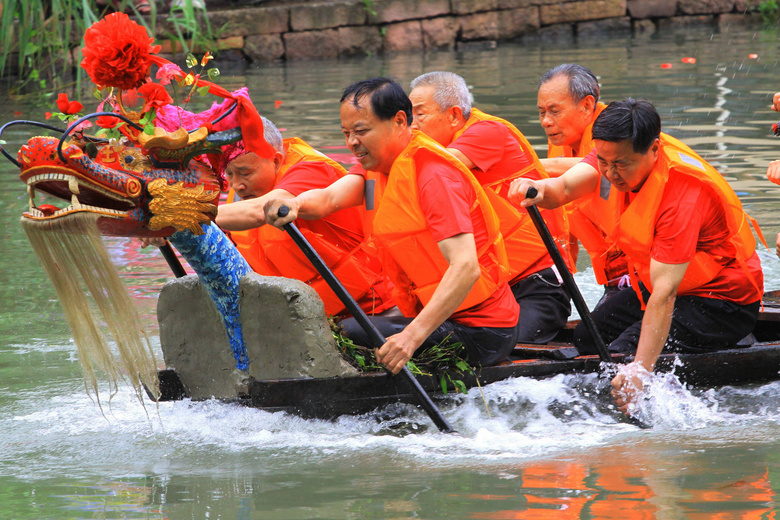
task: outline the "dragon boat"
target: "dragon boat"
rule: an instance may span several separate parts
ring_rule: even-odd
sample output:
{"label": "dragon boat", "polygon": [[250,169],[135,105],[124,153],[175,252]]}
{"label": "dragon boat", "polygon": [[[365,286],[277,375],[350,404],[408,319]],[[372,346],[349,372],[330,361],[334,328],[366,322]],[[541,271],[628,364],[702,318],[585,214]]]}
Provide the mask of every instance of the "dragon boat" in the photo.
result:
{"label": "dragon boat", "polygon": [[[11,125],[30,125],[61,136],[33,136],[13,158],[4,148],[1,152],[19,168],[30,197],[30,207],[21,218],[45,229],[77,215],[89,215],[102,235],[125,236],[166,236],[197,273],[173,279],[163,287],[158,302],[158,318],[165,368],[158,372],[159,387],[148,394],[159,401],[217,399],[273,411],[285,411],[308,417],[330,418],[345,414],[364,413],[394,402],[416,403],[416,396],[403,380],[382,372],[362,373],[344,359],[335,342],[318,293],[301,281],[255,275],[229,240],[212,222],[217,210],[219,184],[212,169],[194,159],[242,136],[239,128],[220,132],[204,127],[175,136],[165,134],[115,141],[72,134],[78,122],[65,129],[28,121],[7,123],[0,131]],[[735,348],[707,354],[662,354],[657,371],[674,370],[683,382],[700,387],[753,383],[780,378],[780,293],[766,293],[759,320],[752,335]],[[598,356],[580,356],[570,341],[574,322],[555,341],[545,345],[517,345],[509,360],[457,376],[468,388],[516,377],[546,378],[558,374],[599,372],[605,368]],[[441,374],[416,376],[422,387],[434,398],[444,397]],[[67,207],[35,204],[36,191],[71,203]],[[614,363],[630,362],[631,356],[613,355]],[[445,388],[451,394],[456,387]]]}
{"label": "dragon boat", "polygon": [[[401,378],[382,372],[346,373],[330,376],[277,377],[264,379],[252,379],[240,394],[220,399],[270,411],[282,411],[308,418],[330,419],[343,415],[368,413],[393,403],[418,404],[416,395]],[[780,378],[780,297],[771,294],[766,299],[756,327],[752,335],[735,348],[704,354],[682,354],[664,353],[659,358],[656,372],[674,372],[682,382],[693,387],[706,388],[728,385],[739,385],[772,381]],[[561,374],[585,374],[602,372],[606,367],[597,355],[579,355],[570,338],[577,322],[571,322],[555,341],[543,345],[517,344],[509,359],[495,366],[478,368],[473,374],[457,374],[468,389],[516,377],[546,378]],[[188,380],[173,367],[159,371],[161,401],[210,398],[214,396],[195,395]],[[435,400],[445,399],[458,390],[450,383],[443,389],[441,374],[415,375],[425,391]],[[630,362],[634,356],[613,353],[612,358],[615,364]]]}

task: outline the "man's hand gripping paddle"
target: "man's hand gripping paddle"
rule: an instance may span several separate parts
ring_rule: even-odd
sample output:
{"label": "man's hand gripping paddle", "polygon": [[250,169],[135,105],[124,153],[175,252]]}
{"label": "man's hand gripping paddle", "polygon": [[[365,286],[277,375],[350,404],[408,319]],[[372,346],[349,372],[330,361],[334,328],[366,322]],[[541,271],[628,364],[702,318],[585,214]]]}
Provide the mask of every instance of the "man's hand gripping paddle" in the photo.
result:
{"label": "man's hand gripping paddle", "polygon": [[[536,205],[531,205],[526,208],[536,228],[556,266],[565,284],[571,295],[575,305],[598,351],[600,359],[604,362],[613,362],[607,348],[596,327],[589,310],[560,252],[557,247],[553,238]],[[531,187],[527,190],[526,198],[531,199],[535,198],[538,193],[535,187]]]}
{"label": "man's hand gripping paddle", "polygon": [[[378,349],[387,341],[381,333],[339,281],[293,222],[283,225],[285,230],[338,297],[352,315],[371,339],[373,348]],[[451,433],[455,431],[408,369],[404,367],[399,374],[410,387],[425,411],[440,430],[445,433]],[[289,212],[289,207],[281,206],[278,211],[279,217],[285,217]]]}

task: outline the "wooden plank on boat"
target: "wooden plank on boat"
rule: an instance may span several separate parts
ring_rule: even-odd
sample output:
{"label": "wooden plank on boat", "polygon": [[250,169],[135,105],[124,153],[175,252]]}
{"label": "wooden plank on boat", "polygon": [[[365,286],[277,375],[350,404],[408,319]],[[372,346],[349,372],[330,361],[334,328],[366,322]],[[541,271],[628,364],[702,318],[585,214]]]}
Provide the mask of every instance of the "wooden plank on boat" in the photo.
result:
{"label": "wooden plank on boat", "polygon": [[551,343],[542,345],[524,344],[517,344],[514,349],[511,356],[524,359],[543,358],[556,359],[560,360],[573,359],[579,355],[578,351],[573,345],[565,343]]}

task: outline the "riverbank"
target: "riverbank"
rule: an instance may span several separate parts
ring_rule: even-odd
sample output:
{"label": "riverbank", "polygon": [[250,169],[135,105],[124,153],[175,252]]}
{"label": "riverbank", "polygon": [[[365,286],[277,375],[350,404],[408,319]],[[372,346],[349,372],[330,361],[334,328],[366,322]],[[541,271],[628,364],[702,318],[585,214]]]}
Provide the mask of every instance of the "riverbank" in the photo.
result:
{"label": "riverbank", "polygon": [[[751,0],[405,0],[327,0],[290,2],[272,1],[253,6],[239,6],[228,4],[209,6],[209,21],[213,31],[218,34],[217,45],[224,58],[254,62],[328,58],[423,50],[462,50],[495,48],[503,42],[543,42],[568,44],[577,40],[602,37],[607,34],[647,34],[694,25],[709,25],[716,31],[724,32],[735,26],[761,26],[761,17],[750,10]],[[162,52],[173,53],[178,48],[168,40]],[[158,38],[171,31],[162,23],[158,30]]]}

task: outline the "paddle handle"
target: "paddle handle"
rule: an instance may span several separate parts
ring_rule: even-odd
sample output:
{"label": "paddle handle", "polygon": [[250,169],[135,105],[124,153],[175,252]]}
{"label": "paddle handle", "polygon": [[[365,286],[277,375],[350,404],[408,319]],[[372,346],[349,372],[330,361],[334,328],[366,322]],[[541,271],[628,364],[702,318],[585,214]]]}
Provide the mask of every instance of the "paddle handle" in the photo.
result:
{"label": "paddle handle", "polygon": [[158,247],[167,263],[176,277],[179,278],[187,275],[187,274],[181,263],[172,248],[170,244],[166,241],[165,245]]}
{"label": "paddle handle", "polygon": [[[536,205],[532,205],[526,208],[556,267],[571,295],[572,299],[579,314],[597,348],[600,359],[605,362],[612,362],[611,356],[606,345],[597,329],[586,303],[553,238]],[[531,199],[535,198],[538,193],[537,188],[531,187],[526,191],[526,198]]]}
{"label": "paddle handle", "polygon": [[[282,226],[285,230],[352,315],[368,335],[373,348],[377,349],[386,343],[386,339],[328,267],[313,247],[303,235],[295,224],[291,222]],[[456,432],[407,367],[403,367],[399,374],[411,388],[423,408],[442,433],[451,433]],[[289,212],[289,207],[281,206],[278,211],[279,217],[285,217]]]}

